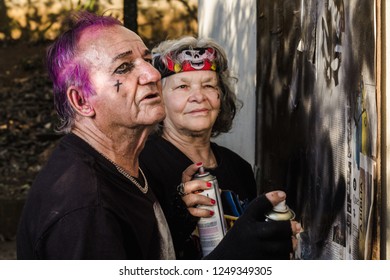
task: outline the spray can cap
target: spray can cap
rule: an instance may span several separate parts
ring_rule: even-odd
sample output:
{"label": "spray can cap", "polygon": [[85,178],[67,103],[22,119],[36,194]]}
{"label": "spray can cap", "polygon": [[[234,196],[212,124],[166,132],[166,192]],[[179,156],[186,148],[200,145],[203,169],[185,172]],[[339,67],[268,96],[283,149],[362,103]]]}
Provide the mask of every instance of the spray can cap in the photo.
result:
{"label": "spray can cap", "polygon": [[276,205],[274,206],[273,210],[277,212],[285,212],[289,209],[288,208],[286,204],[286,201],[284,200],[282,201]]}
{"label": "spray can cap", "polygon": [[266,221],[272,220],[275,221],[281,221],[292,220],[295,218],[295,214],[293,210],[290,209],[287,205],[285,200],[283,201],[282,201],[273,207],[273,209],[265,215],[266,217]]}

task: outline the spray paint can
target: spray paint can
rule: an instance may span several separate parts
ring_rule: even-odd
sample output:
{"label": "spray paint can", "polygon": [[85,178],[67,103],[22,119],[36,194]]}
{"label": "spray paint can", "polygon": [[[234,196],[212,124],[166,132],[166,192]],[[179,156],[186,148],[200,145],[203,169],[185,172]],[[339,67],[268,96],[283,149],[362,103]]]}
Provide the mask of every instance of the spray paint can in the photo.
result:
{"label": "spray paint can", "polygon": [[273,221],[281,221],[292,220],[295,218],[295,214],[293,210],[290,209],[287,205],[285,200],[283,200],[283,201],[274,206],[272,210],[265,215],[266,217],[266,221],[272,220]]}
{"label": "spray paint can", "polygon": [[[286,221],[295,219],[295,215],[294,211],[289,208],[286,204],[285,200],[273,207],[273,209],[265,215],[266,217],[266,221]],[[301,259],[302,250],[301,252],[302,244],[302,240],[298,237],[300,236],[299,232],[296,236],[297,240],[297,247],[295,252],[291,254],[290,258],[293,259]]]}
{"label": "spray paint can", "polygon": [[204,167],[200,167],[199,172],[195,174],[193,179],[198,180],[203,180],[211,183],[213,185],[208,189],[203,191],[202,194],[216,201],[215,205],[211,206],[206,206],[202,205],[201,208],[210,210],[214,211],[214,215],[210,217],[206,218],[200,218],[198,225],[199,236],[203,255],[204,256],[208,255],[219,243],[223,238],[226,233],[226,221],[225,221],[218,182],[215,176],[204,170]]}

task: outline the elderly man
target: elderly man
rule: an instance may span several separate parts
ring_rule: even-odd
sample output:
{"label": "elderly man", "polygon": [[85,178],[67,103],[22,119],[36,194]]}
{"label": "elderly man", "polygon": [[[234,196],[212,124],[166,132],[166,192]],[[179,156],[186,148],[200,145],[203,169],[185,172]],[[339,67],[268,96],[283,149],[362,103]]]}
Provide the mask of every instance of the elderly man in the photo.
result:
{"label": "elderly man", "polygon": [[[17,255],[19,259],[175,259],[171,235],[161,208],[139,166],[138,157],[150,132],[165,116],[160,87],[161,74],[151,65],[152,55],[139,36],[122,26],[120,22],[111,17],[99,16],[85,12],[74,15],[73,26],[59,37],[48,49],[47,61],[50,77],[53,81],[55,105],[61,121],[59,130],[66,133],[31,187],[22,216],[17,237]],[[252,239],[242,239],[250,225],[255,226],[257,209],[264,211],[285,198],[282,192],[274,192],[260,198],[253,207],[254,211],[245,216],[234,231],[228,234],[227,239],[209,258],[235,258],[234,252],[241,249],[246,253],[244,244]],[[261,255],[256,231],[250,230],[249,236],[256,236],[247,252],[253,251],[255,257]],[[297,231],[295,225],[288,222],[285,226],[285,233],[292,237]],[[207,189],[207,183],[199,180],[198,189]],[[291,252],[292,245],[291,238],[286,246],[286,252]]]}

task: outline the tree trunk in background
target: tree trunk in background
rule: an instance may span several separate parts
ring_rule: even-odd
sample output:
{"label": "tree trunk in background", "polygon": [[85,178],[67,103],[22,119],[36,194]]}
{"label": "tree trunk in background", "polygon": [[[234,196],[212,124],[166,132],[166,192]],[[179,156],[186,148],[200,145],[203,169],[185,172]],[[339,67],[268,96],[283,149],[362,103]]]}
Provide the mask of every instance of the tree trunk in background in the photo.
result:
{"label": "tree trunk in background", "polygon": [[124,0],[124,6],[123,4],[124,10],[124,26],[137,33],[138,35],[138,30],[137,15],[138,13],[137,0]]}
{"label": "tree trunk in background", "polygon": [[5,39],[7,40],[11,39],[11,34],[10,29],[11,25],[10,23],[11,21],[7,13],[7,7],[4,0],[0,0],[0,32],[5,34]]}

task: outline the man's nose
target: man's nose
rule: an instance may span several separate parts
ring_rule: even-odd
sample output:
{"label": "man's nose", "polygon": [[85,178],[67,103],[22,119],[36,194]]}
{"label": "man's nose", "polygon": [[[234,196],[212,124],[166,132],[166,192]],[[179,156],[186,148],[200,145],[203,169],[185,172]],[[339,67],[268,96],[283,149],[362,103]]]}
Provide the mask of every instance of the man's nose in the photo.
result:
{"label": "man's nose", "polygon": [[142,65],[141,67],[143,67],[142,72],[139,78],[139,83],[142,84],[146,84],[152,82],[157,82],[161,80],[161,75],[158,70],[154,68],[151,64],[145,61]]}

